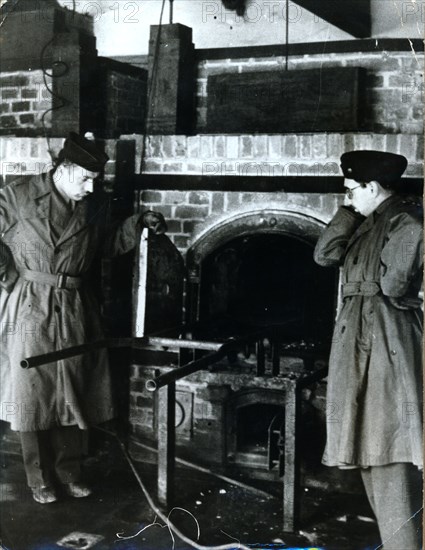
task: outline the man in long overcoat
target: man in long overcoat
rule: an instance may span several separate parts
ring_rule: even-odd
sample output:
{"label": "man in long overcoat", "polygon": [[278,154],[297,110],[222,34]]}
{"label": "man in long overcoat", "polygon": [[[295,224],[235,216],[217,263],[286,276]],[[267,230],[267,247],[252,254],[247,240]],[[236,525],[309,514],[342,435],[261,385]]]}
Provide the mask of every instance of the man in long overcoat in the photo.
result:
{"label": "man in long overcoat", "polygon": [[318,241],[315,250],[315,261],[323,266],[342,266],[342,306],[335,327],[329,367],[327,399],[327,442],[323,460],[324,464],[341,468],[359,468],[371,506],[377,518],[384,549],[404,550],[421,548],[419,533],[422,483],[420,471],[423,467],[422,430],[422,314],[419,296],[423,273],[423,244],[422,209],[418,202],[399,196],[400,178],[408,163],[403,156],[374,151],[357,151],[342,154],[341,165],[345,178],[346,199]]}
{"label": "man in long overcoat", "polygon": [[102,337],[98,306],[86,283],[86,275],[96,255],[100,252],[108,256],[123,254],[135,247],[139,223],[152,229],[159,234],[167,228],[161,215],[151,212],[133,215],[114,229],[108,227],[105,202],[98,200],[96,179],[109,158],[91,141],[72,133],[65,142],[53,171],[35,177],[29,182],[18,180],[0,190],[0,232],[1,236],[0,273],[1,363],[0,373],[1,419],[11,423],[11,429],[20,432],[24,464],[28,483],[37,502],[48,503],[57,500],[56,487],[60,483],[67,494],[74,497],[88,496],[91,490],[80,481],[81,432],[91,425],[113,419],[114,413],[107,351],[101,350],[25,370],[19,364],[25,358],[96,340]]}

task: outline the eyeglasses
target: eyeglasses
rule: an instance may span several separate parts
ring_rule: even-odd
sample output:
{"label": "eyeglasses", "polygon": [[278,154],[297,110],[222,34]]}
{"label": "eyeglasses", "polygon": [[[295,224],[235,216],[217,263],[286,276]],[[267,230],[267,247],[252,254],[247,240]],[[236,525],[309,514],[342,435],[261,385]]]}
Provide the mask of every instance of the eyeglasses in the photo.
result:
{"label": "eyeglasses", "polygon": [[345,193],[346,195],[350,200],[353,199],[353,191],[356,189],[360,187],[363,187],[363,185],[358,185],[358,186],[351,188],[346,188]]}

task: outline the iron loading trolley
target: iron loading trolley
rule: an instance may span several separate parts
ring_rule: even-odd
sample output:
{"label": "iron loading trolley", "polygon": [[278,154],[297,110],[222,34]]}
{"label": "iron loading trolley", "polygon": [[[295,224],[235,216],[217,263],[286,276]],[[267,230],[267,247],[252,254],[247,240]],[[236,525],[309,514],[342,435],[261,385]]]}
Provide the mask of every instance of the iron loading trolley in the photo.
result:
{"label": "iron loading trolley", "polygon": [[[135,304],[135,313],[133,325],[133,337],[111,338],[92,342],[25,359],[21,363],[22,368],[29,369],[48,364],[54,368],[56,361],[82,354],[101,348],[127,348],[133,351],[133,362],[143,369],[146,365],[137,362],[137,357],[142,351],[161,350],[173,351],[178,354],[178,365],[162,367],[154,370],[156,376],[146,379],[145,390],[156,394],[156,404],[158,427],[158,460],[157,493],[158,501],[166,508],[172,507],[174,489],[175,449],[176,434],[175,421],[176,395],[176,382],[201,371],[231,370],[240,353],[247,357],[254,350],[255,364],[247,369],[245,376],[273,380],[278,384],[283,396],[281,424],[272,423],[269,430],[269,439],[274,440],[274,452],[269,445],[267,458],[269,469],[277,467],[283,482],[283,531],[292,532],[297,528],[299,513],[300,471],[298,431],[300,423],[301,395],[303,389],[326,377],[327,373],[326,359],[328,355],[326,350],[319,350],[303,342],[285,341],[285,325],[275,325],[264,327],[220,341],[202,338],[194,339],[193,334],[203,333],[196,327],[181,326],[176,329],[161,330],[158,336],[160,323],[174,321],[181,316],[182,297],[175,300],[176,270],[170,266],[177,251],[165,235],[153,236],[144,231],[141,236],[134,288]],[[302,358],[305,368],[293,370],[286,368],[283,358]],[[158,261],[167,263],[164,269],[159,269]],[[149,272],[153,267],[155,276],[149,279]],[[153,327],[157,333],[148,335]]]}

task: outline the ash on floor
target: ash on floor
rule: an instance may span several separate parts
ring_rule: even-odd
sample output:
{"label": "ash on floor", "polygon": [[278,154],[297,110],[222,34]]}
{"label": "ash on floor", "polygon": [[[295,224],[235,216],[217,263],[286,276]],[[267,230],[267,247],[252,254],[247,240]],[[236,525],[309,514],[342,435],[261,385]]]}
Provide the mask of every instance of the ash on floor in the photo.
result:
{"label": "ash on floor", "polygon": [[[26,485],[19,449],[9,445],[2,446],[0,476],[2,537],[0,547],[9,550],[59,550],[64,548],[104,550],[172,550],[173,540],[167,526],[150,508],[115,438],[105,435],[95,453],[85,460],[85,475],[94,490],[93,495],[85,499],[64,498],[53,504],[41,505],[34,502]],[[239,541],[253,548],[323,548],[327,550],[364,550],[379,546],[378,531],[366,499],[361,496],[346,495],[317,489],[303,489],[301,497],[301,516],[298,533],[286,533],[282,532],[282,506],[279,487],[265,486],[272,493],[268,498],[234,484],[227,483],[201,472],[178,466],[175,478],[175,508],[169,519],[189,538],[196,539],[199,526],[200,531],[199,544],[214,545],[234,543],[236,550]],[[155,501],[156,466],[150,464],[135,463],[138,472]],[[185,550],[191,547],[175,537],[175,550]]]}

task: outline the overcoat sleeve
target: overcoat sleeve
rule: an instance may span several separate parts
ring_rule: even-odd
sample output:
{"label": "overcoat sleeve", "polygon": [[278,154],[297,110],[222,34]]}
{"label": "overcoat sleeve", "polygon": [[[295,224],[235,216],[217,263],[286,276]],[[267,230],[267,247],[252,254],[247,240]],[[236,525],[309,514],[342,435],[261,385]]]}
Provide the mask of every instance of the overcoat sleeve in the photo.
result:
{"label": "overcoat sleeve", "polygon": [[18,276],[10,248],[3,242],[3,237],[7,232],[17,221],[17,211],[16,198],[12,187],[9,186],[0,190],[0,289],[3,289],[9,292],[13,286]]}
{"label": "overcoat sleeve", "polygon": [[318,240],[314,252],[314,260],[320,265],[325,266],[338,266],[343,264],[347,245],[351,237],[365,218],[359,214],[343,206],[341,206],[333,218]]}
{"label": "overcoat sleeve", "polygon": [[423,230],[421,222],[419,220],[407,213],[402,213],[391,219],[389,230],[386,241],[381,253],[381,257],[380,282],[383,294],[390,297],[397,298],[403,297],[408,292],[412,281],[422,275],[423,261]]}
{"label": "overcoat sleeve", "polygon": [[16,198],[12,184],[0,190],[0,237],[3,238],[3,235],[17,222],[18,216],[17,214],[19,210],[16,202]]}

